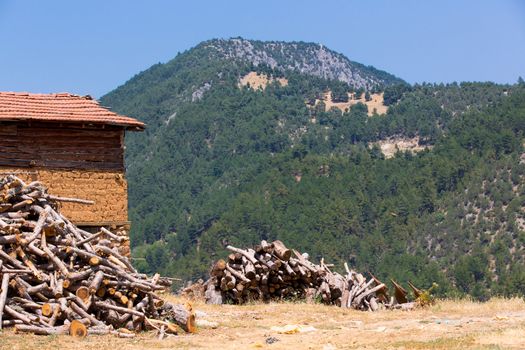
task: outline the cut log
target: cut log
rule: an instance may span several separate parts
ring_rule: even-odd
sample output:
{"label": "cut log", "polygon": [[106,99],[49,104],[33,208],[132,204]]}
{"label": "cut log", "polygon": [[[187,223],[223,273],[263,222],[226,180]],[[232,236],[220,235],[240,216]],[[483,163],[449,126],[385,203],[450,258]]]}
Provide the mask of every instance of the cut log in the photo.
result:
{"label": "cut log", "polygon": [[288,261],[291,257],[292,251],[285,246],[283,242],[279,240],[276,240],[272,242],[273,248],[273,254],[274,254],[280,259],[284,261]]}
{"label": "cut log", "polygon": [[73,320],[70,325],[69,328],[69,333],[72,337],[77,338],[83,338],[87,336],[87,329],[85,325],[79,321],[77,320]]}
{"label": "cut log", "polygon": [[166,303],[163,307],[162,312],[166,319],[178,325],[184,330],[190,333],[195,333],[197,330],[194,313],[189,310],[185,307],[178,304]]}
{"label": "cut log", "polygon": [[104,277],[104,272],[99,270],[99,271],[96,272],[90,284],[89,289],[89,294],[95,294],[100,287],[102,283],[102,281]]}
{"label": "cut log", "polygon": [[69,326],[49,327],[36,326],[32,325],[19,324],[15,326],[15,333],[30,333],[38,335],[64,335],[69,333]]}
{"label": "cut log", "polygon": [[84,286],[80,286],[75,292],[75,295],[86,304],[87,303],[89,302],[90,296],[91,295],[90,292],[89,288]]}
{"label": "cut log", "polygon": [[55,307],[54,304],[49,303],[45,303],[41,306],[42,314],[43,315],[47,317],[52,316]]}

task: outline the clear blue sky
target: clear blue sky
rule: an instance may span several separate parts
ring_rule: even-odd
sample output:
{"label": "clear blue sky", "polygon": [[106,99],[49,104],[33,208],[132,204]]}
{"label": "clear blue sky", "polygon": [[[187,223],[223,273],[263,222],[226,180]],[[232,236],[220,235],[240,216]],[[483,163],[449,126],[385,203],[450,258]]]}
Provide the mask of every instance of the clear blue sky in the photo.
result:
{"label": "clear blue sky", "polygon": [[353,60],[388,71],[410,82],[494,81],[514,83],[521,74],[525,79],[525,0],[483,0],[351,1],[335,0],[313,1],[272,0],[258,1],[241,0],[177,1],[91,0],[87,1],[61,0],[28,0],[24,1],[0,0],[0,91],[58,92],[65,91],[99,97],[120,85],[137,73],[158,62],[163,62],[207,39],[241,36],[250,39],[318,42],[344,54]]}

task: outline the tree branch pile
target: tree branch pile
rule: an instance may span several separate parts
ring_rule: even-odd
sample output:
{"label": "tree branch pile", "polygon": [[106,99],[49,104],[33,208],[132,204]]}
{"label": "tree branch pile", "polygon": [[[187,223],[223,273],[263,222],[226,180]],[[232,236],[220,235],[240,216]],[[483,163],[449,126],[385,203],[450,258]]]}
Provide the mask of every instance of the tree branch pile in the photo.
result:
{"label": "tree branch pile", "polygon": [[205,297],[207,302],[214,304],[230,303],[241,304],[253,300],[268,301],[286,299],[305,299],[311,301],[317,300],[323,303],[348,308],[375,311],[382,308],[412,309],[416,304],[407,300],[407,291],[394,281],[394,295],[390,297],[386,285],[373,276],[368,280],[361,274],[349,269],[345,263],[346,274],[342,275],[330,269],[331,265],[325,264],[323,259],[318,266],[310,261],[307,253],[302,254],[294,250],[289,249],[279,240],[270,243],[264,241],[252,249],[241,249],[231,246],[226,246],[231,253],[226,260],[219,260],[213,266],[210,272],[210,278],[206,283]]}
{"label": "tree branch pile", "polygon": [[115,334],[121,337],[133,337],[137,331],[155,329],[164,333],[176,333],[180,328],[187,332],[195,332],[195,318],[193,312],[182,305],[168,303],[157,294],[169,288],[171,280],[157,275],[151,277],[138,273],[126,258],[119,254],[117,248],[123,238],[103,228],[98,233],[92,234],[75,226],[57,210],[57,202],[64,200],[90,204],[85,201],[69,198],[62,198],[49,195],[45,187],[39,182],[25,183],[16,176],[10,175],[0,179],[0,269],[1,281],[0,304],[0,327],[14,327],[17,332],[29,332],[37,334],[71,334],[79,337],[88,334]]}

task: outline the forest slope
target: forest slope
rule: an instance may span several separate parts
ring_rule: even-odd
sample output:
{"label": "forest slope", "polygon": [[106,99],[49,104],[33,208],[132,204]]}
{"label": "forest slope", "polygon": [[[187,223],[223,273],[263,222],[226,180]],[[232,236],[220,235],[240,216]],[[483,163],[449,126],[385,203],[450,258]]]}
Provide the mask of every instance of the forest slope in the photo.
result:
{"label": "forest slope", "polygon": [[[525,287],[524,250],[525,237],[523,140],[525,125],[525,89],[520,83],[512,86],[483,83],[411,86],[385,72],[356,63],[317,44],[248,41],[240,39],[206,41],[165,64],[157,64],[102,98],[102,103],[116,111],[143,119],[148,125],[147,131],[127,138],[127,162],[129,182],[133,253],[143,271],[159,271],[183,278],[204,276],[211,260],[224,255],[224,244],[247,245],[263,239],[281,239],[291,246],[308,251],[314,259],[324,258],[339,265],[345,260],[360,270],[427,285],[436,280],[441,286],[440,293],[468,293],[483,299],[491,294],[522,294]],[[370,94],[383,93],[387,114],[369,116],[366,105],[358,103],[343,111],[336,108],[327,111],[322,103],[313,103],[324,96],[330,90],[334,101],[344,101],[349,92]],[[421,153],[400,152],[386,160],[377,143],[394,138],[418,139]],[[238,84],[250,71],[265,75],[275,81],[258,90]],[[287,84],[277,82],[286,78]]]}

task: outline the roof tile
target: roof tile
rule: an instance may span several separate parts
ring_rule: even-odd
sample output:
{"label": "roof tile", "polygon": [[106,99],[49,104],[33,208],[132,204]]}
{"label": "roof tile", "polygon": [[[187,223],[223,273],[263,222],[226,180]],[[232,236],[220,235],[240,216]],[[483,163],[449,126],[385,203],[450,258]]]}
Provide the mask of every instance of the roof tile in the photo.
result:
{"label": "roof tile", "polygon": [[0,92],[0,121],[5,120],[29,120],[63,122],[75,122],[101,124],[106,124],[143,129],[145,124],[136,119],[119,115],[99,105],[100,104],[89,96],[81,96],[68,93],[42,94],[38,94],[23,92]]}

